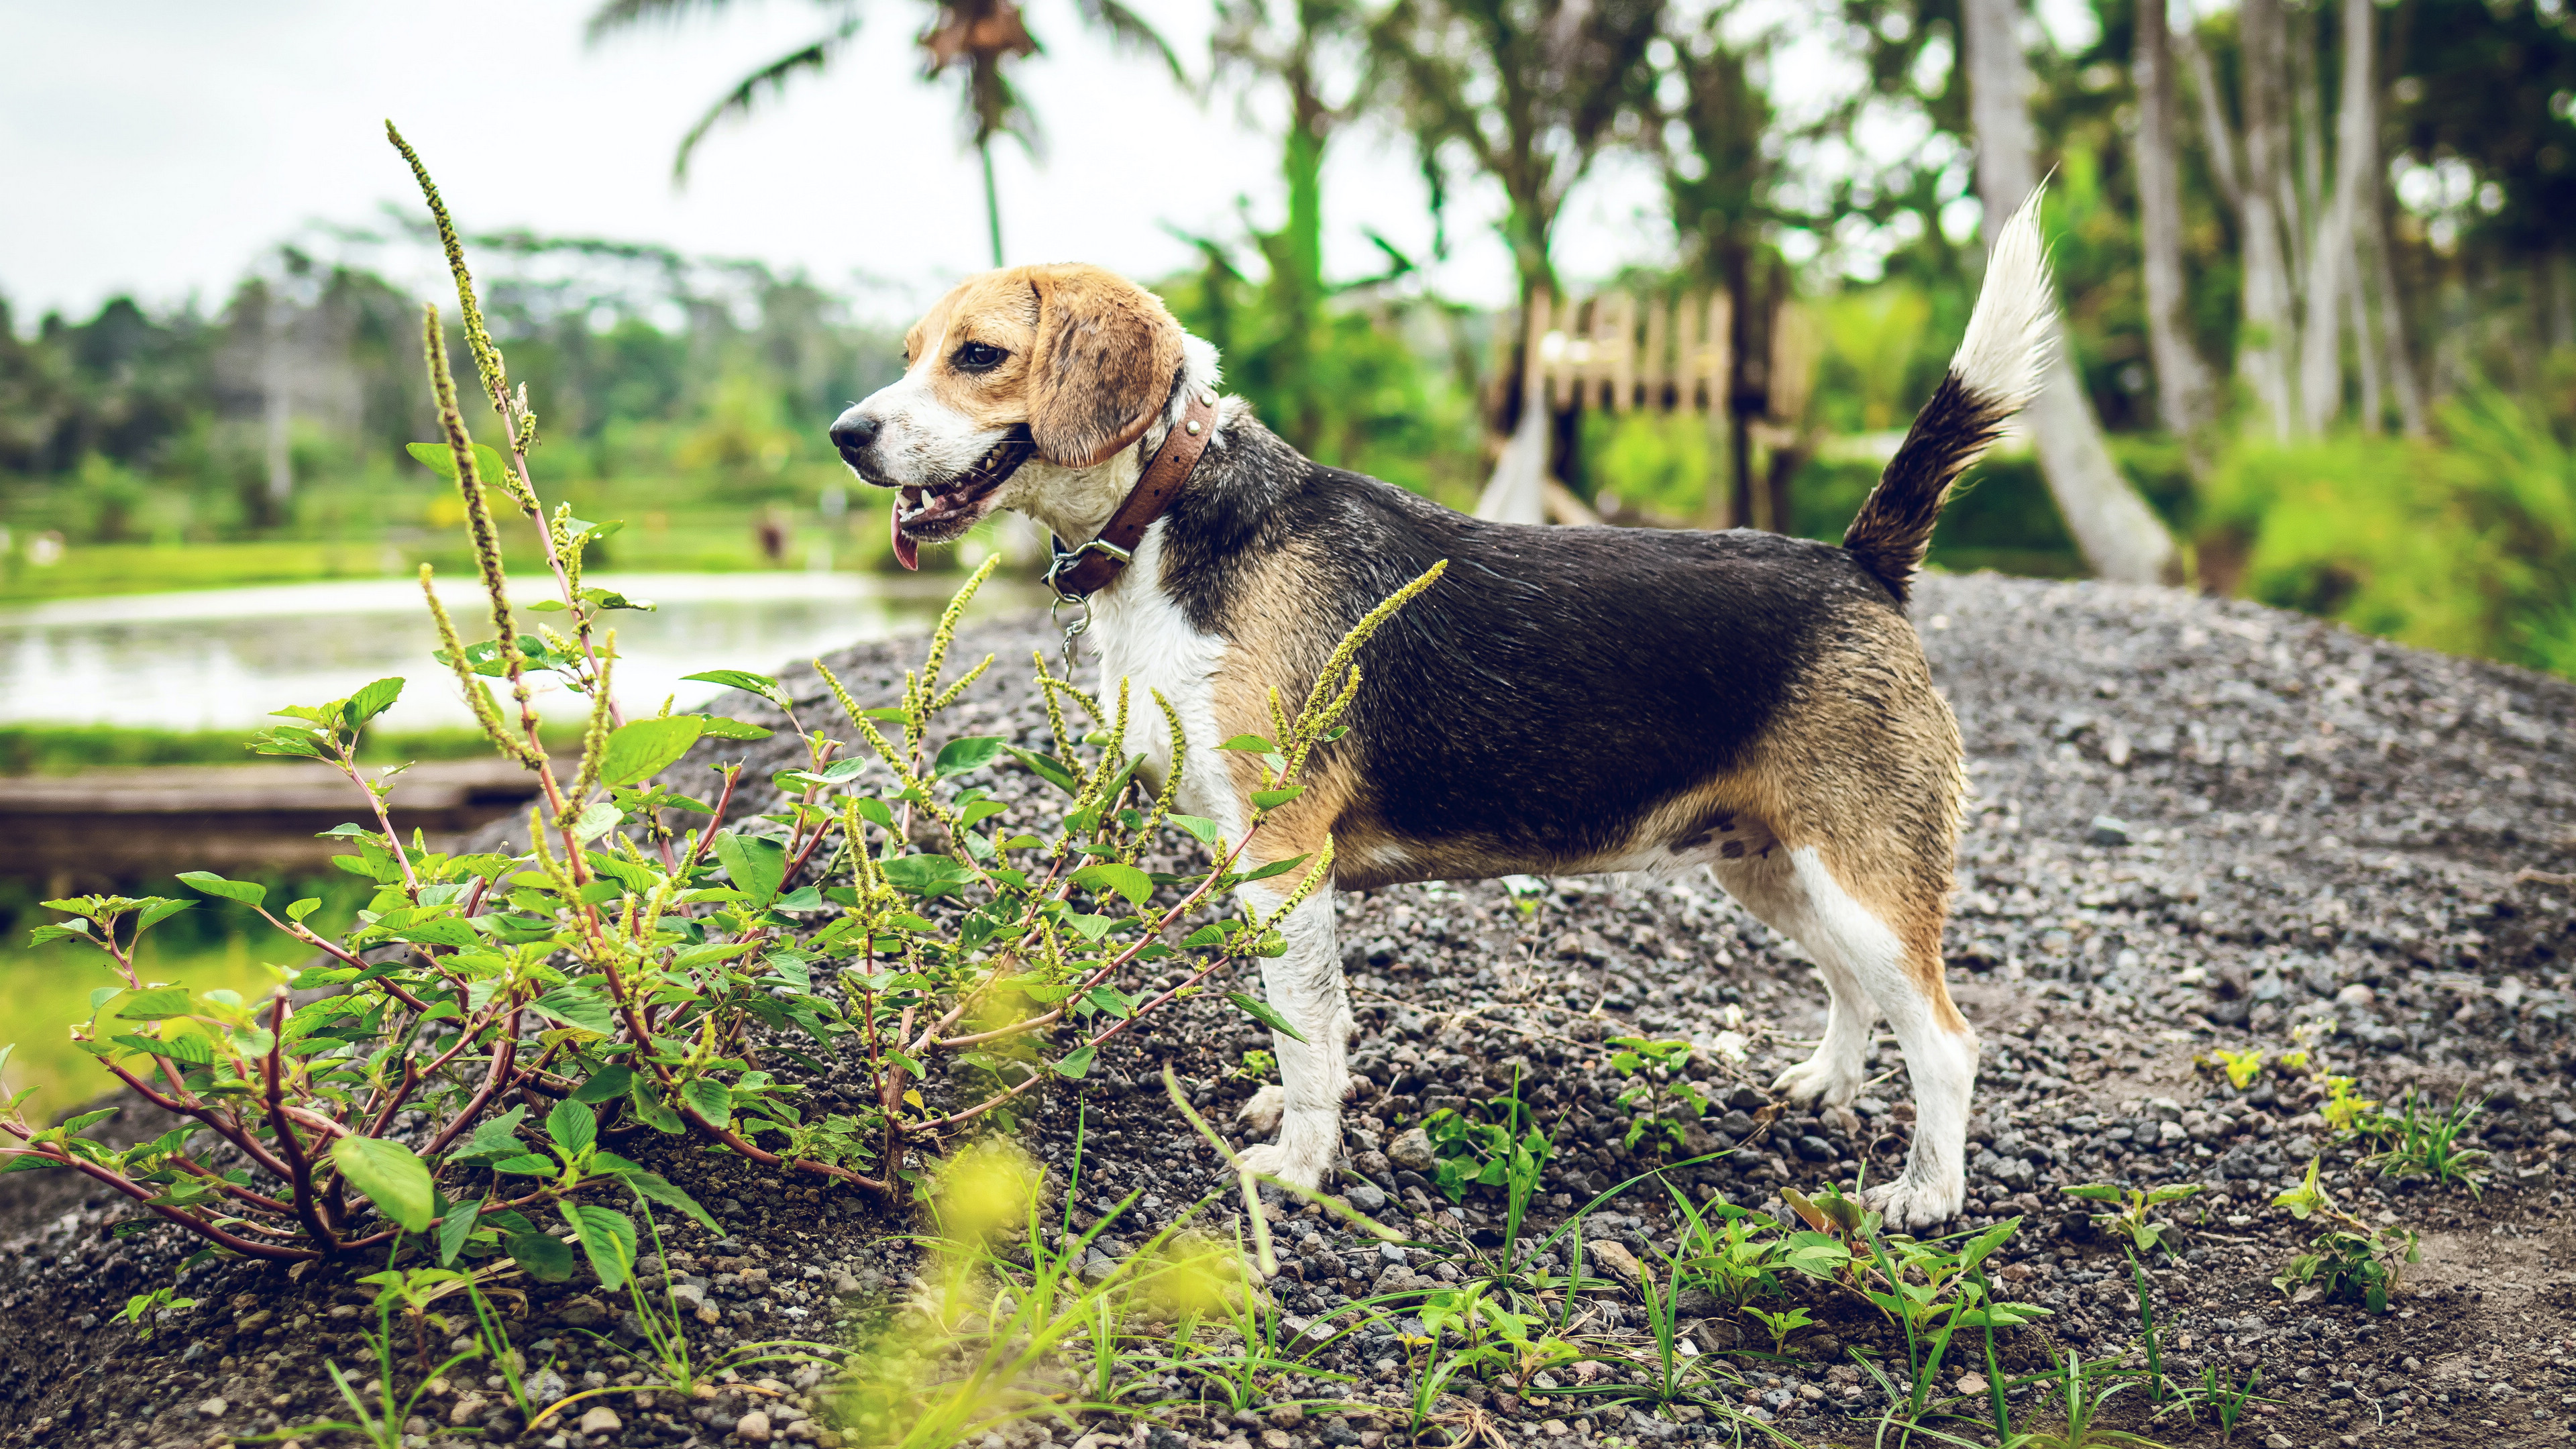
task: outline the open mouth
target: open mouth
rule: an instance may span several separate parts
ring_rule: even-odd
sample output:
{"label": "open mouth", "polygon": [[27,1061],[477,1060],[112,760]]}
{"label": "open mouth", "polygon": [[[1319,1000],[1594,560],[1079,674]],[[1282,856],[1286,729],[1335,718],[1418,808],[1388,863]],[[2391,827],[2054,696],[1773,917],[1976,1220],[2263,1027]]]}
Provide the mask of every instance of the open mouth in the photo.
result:
{"label": "open mouth", "polygon": [[1034,443],[1024,425],[1015,428],[971,468],[938,486],[912,485],[901,488],[891,508],[891,536],[897,560],[908,569],[917,569],[919,543],[946,543],[962,535],[991,511],[991,496],[1034,451]]}

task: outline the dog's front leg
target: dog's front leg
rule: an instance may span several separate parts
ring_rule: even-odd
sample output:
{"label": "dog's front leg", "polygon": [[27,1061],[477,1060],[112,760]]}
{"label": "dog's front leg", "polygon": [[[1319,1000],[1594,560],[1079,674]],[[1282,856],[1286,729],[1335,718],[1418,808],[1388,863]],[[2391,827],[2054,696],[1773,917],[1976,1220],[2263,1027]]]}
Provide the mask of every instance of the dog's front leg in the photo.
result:
{"label": "dog's front leg", "polygon": [[[1347,1081],[1346,1044],[1352,1024],[1335,936],[1332,892],[1327,886],[1303,901],[1281,924],[1286,953],[1263,963],[1263,984],[1268,1002],[1304,1040],[1274,1031],[1273,1044],[1283,1082],[1258,1093],[1239,1115],[1257,1132],[1278,1131],[1277,1141],[1248,1149],[1237,1158],[1240,1170],[1265,1174],[1301,1188],[1316,1189],[1337,1160],[1341,1144],[1340,1107]],[[1252,885],[1240,894],[1255,911],[1275,909],[1282,895]]]}

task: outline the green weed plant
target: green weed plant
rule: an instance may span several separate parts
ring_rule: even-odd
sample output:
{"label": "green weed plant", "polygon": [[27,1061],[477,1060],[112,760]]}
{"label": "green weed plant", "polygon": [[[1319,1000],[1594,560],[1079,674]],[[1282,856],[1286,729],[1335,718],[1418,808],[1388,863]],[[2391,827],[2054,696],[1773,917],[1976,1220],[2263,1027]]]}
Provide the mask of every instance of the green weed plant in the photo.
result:
{"label": "green weed plant", "polygon": [[[498,420],[499,447],[474,440],[459,405],[437,309],[423,308],[423,354],[444,436],[414,450],[454,483],[489,606],[490,637],[468,643],[421,576],[446,665],[493,749],[537,780],[524,851],[440,852],[393,829],[384,800],[396,770],[368,771],[361,745],[407,684],[379,679],[345,698],[285,709],[256,749],[333,765],[352,783],[366,818],[326,833],[347,846],[334,863],[373,891],[344,933],[315,929],[319,898],[273,903],[265,886],[197,871],[179,877],[201,895],[253,913],[314,961],[257,995],[145,978],[134,945],[192,901],[97,895],[46,903],[65,917],[33,936],[87,946],[109,971],[71,1035],[126,1085],[183,1125],[127,1150],[81,1136],[103,1112],[44,1128],[25,1119],[22,1095],[0,1112],[0,1170],[75,1170],[145,1209],[123,1232],[169,1222],[231,1255],[282,1261],[335,1257],[417,1239],[442,1272],[509,1258],[542,1281],[570,1275],[574,1243],[613,1291],[636,1255],[634,1218],[595,1200],[605,1192],[715,1222],[676,1185],[601,1143],[603,1131],[631,1126],[809,1179],[901,1200],[923,1190],[939,1143],[1010,1123],[1045,1086],[1086,1079],[1107,1044],[1240,962],[1284,951],[1277,923],[1330,875],[1333,846],[1265,863],[1247,853],[1335,738],[1361,680],[1355,655],[1385,619],[1440,576],[1436,565],[1353,627],[1301,703],[1270,696],[1272,730],[1219,746],[1252,758],[1260,782],[1240,837],[1172,808],[1188,746],[1168,700],[1097,699],[1035,664],[1053,738],[1050,752],[991,737],[936,738],[938,719],[993,662],[947,677],[955,630],[992,559],[954,597],[896,704],[864,707],[817,661],[829,702],[818,711],[763,674],[716,668],[690,677],[761,698],[797,737],[803,761],[770,777],[777,803],[743,819],[742,766],[684,764],[699,744],[766,738],[769,728],[707,713],[628,712],[615,697],[616,611],[646,606],[584,581],[585,551],[617,528],[541,502],[528,468],[538,420],[483,323],[461,243],[423,163],[389,126],[447,246],[472,365]],[[533,532],[555,596],[513,607],[494,510],[513,509]],[[864,1064],[859,1110],[818,1114],[779,1070],[837,1056]],[[532,702],[542,680],[590,701],[577,764],[550,755]],[[1021,770],[1055,791],[1041,829],[1005,826],[995,771]],[[1160,792],[1143,787],[1128,728],[1150,707],[1167,728],[1172,763]],[[1190,922],[1239,883],[1281,877],[1276,909]],[[1210,850],[1205,870],[1148,872],[1143,855],[1185,838]],[[1295,1033],[1266,1003],[1236,992],[1230,1002],[1261,1025]],[[204,1159],[217,1144],[248,1164],[219,1171]],[[537,1226],[550,1213],[571,1229],[571,1245]]]}

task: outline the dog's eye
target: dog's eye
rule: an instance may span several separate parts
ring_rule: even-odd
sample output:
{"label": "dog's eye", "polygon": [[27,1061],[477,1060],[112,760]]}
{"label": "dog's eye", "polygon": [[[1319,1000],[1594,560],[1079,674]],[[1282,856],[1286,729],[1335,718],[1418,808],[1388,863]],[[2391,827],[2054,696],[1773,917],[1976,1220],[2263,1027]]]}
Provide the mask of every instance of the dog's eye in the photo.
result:
{"label": "dog's eye", "polygon": [[998,366],[1008,355],[1005,351],[986,343],[969,341],[960,346],[952,356],[952,364],[961,371],[974,372],[989,371]]}

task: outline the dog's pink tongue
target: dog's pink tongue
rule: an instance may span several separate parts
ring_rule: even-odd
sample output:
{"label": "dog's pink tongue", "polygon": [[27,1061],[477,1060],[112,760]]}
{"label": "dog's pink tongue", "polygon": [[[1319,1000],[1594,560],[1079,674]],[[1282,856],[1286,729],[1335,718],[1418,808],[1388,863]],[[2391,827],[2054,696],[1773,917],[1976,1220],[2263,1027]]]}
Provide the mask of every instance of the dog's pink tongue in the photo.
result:
{"label": "dog's pink tongue", "polygon": [[918,543],[906,535],[900,522],[903,511],[902,495],[898,493],[891,506],[891,534],[894,554],[898,562],[906,569],[918,571]]}

